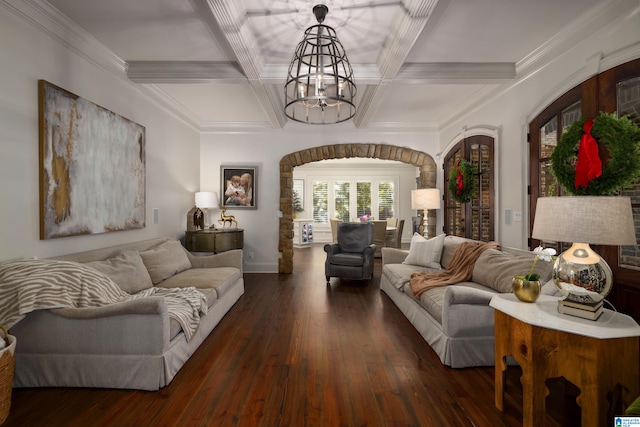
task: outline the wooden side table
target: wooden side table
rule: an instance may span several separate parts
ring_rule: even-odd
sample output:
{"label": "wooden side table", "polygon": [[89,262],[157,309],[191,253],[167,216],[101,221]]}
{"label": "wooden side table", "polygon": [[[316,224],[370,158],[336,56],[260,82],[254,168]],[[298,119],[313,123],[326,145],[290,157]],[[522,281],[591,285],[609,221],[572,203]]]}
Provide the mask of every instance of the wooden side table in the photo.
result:
{"label": "wooden side table", "polygon": [[235,249],[243,249],[243,229],[235,228],[231,229],[197,230],[199,231],[187,231],[185,237],[185,245],[186,249],[192,252],[206,252],[219,253]]}
{"label": "wooden side table", "polygon": [[523,427],[535,427],[544,425],[545,409],[545,398],[548,393],[545,383],[546,379],[562,376],[580,388],[581,392],[576,401],[582,410],[582,426],[598,427],[613,424],[607,418],[608,402],[606,393],[619,384],[624,388],[623,403],[630,404],[639,394],[640,379],[639,368],[639,345],[640,327],[631,317],[608,310],[596,322],[557,313],[557,298],[543,295],[533,304],[521,302],[512,294],[501,294],[493,297],[490,304],[495,310],[495,406],[503,412],[503,395],[505,386],[506,356],[512,355],[522,368],[523,404]]}

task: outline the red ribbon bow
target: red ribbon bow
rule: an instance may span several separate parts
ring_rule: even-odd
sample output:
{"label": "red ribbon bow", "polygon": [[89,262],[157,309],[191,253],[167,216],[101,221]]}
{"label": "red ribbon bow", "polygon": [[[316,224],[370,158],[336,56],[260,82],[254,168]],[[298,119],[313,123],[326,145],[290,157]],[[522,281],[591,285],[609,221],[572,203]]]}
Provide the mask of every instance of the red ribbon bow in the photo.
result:
{"label": "red ribbon bow", "polygon": [[464,186],[463,177],[460,166],[460,160],[458,160],[456,164],[457,174],[457,179],[456,177],[457,185],[457,189],[456,194],[459,195],[462,193]]}
{"label": "red ribbon bow", "polygon": [[602,162],[599,156],[597,142],[592,136],[591,131],[594,120],[590,119],[585,122],[583,127],[584,131],[579,144],[578,157],[575,173],[574,186],[577,190],[580,186],[587,188],[589,182],[596,178],[601,176],[602,172]]}

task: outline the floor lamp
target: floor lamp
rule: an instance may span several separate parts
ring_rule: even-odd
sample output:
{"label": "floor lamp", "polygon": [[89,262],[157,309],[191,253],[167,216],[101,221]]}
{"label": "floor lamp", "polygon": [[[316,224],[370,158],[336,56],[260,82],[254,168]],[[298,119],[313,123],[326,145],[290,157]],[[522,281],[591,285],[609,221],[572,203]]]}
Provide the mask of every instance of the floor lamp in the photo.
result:
{"label": "floor lamp", "polygon": [[418,233],[422,236],[424,236],[424,224],[425,210],[432,209],[440,209],[441,203],[441,199],[440,190],[436,188],[430,188],[428,189],[422,189],[412,190],[411,195],[411,208],[414,210],[420,210],[420,221]]}

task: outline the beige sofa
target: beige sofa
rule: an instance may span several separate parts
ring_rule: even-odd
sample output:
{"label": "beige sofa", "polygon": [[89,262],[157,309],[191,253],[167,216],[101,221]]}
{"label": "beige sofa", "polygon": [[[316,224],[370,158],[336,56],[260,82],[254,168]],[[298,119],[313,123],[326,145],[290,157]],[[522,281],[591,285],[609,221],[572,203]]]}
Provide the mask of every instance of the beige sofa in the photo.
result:
{"label": "beige sofa", "polygon": [[17,340],[14,387],[60,386],[120,388],[131,389],[156,390],[169,384],[179,370],[244,292],[242,250],[235,250],[211,256],[194,256],[183,248],[177,240],[159,238],[150,240],[58,257],[57,260],[86,263],[110,277],[121,288],[131,294],[149,287],[168,288],[196,287],[206,298],[206,314],[201,314],[196,328],[189,340],[179,322],[169,316],[168,301],[162,296],[150,296],[93,308],[65,308],[33,311],[11,328],[10,332]]}
{"label": "beige sofa", "polygon": [[[410,275],[418,271],[435,271],[439,268],[446,269],[452,259],[456,246],[468,239],[451,236],[438,236],[443,240],[440,253],[435,256],[439,259],[429,263],[430,267],[403,263],[409,254],[409,251],[386,247],[382,249],[382,275],[380,285],[382,291],[386,293],[438,355],[443,364],[456,368],[494,365],[494,314],[489,302],[496,293],[511,292],[511,281],[513,276],[527,274],[533,263],[534,253],[522,250],[509,248],[485,250],[476,261],[470,281],[428,289],[416,300],[409,287]],[[552,263],[538,261],[535,271],[541,275],[541,283],[547,283],[543,288],[543,293],[555,295],[555,288],[550,280]]]}

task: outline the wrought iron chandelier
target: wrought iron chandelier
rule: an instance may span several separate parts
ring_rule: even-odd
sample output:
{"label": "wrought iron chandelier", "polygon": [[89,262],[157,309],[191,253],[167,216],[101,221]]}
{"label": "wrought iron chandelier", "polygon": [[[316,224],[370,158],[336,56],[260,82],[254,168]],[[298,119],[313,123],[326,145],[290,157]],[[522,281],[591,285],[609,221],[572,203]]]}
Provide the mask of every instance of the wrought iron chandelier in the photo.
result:
{"label": "wrought iron chandelier", "polygon": [[343,122],[352,118],[356,112],[354,101],[356,93],[356,87],[351,66],[342,45],[338,39],[334,29],[322,24],[328,12],[327,6],[321,4],[313,7],[313,12],[319,24],[306,29],[303,39],[297,46],[291,63],[289,67],[285,88],[285,115],[292,120],[308,124],[333,124]]}

